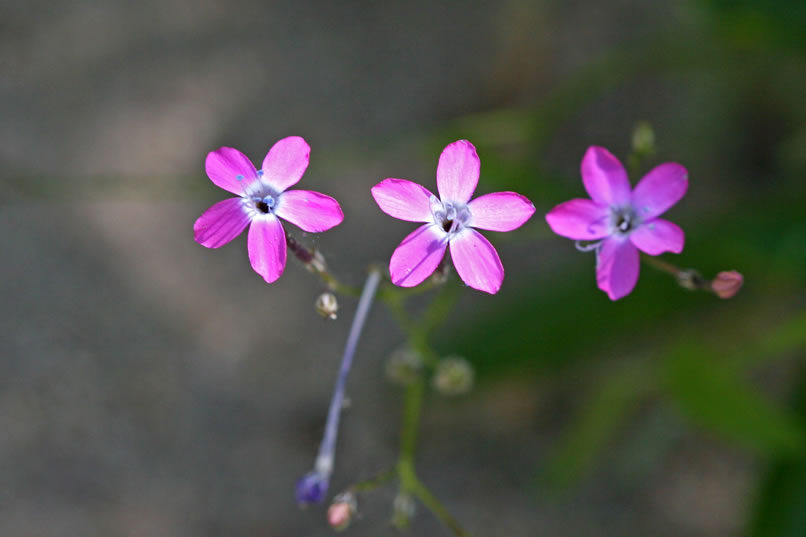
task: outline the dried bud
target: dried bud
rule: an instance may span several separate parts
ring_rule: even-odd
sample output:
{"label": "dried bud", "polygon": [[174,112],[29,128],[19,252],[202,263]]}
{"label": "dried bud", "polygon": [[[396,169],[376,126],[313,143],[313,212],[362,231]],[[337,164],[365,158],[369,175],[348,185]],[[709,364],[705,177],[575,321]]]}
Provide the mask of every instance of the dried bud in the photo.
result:
{"label": "dried bud", "polygon": [[450,272],[450,265],[444,262],[444,259],[437,268],[432,274],[431,279],[436,285],[442,285],[446,283],[448,279]]}
{"label": "dried bud", "polygon": [[326,272],[326,265],[325,260],[321,253],[315,249],[309,250],[301,244],[292,236],[287,234],[286,236],[286,240],[288,248],[304,265],[310,272]]}
{"label": "dried bud", "polygon": [[304,265],[309,271],[319,273],[326,272],[327,268],[326,262],[324,257],[319,251],[314,249],[310,252],[312,253],[311,260]]}
{"label": "dried bud", "polygon": [[407,529],[410,523],[411,518],[414,516],[416,507],[414,500],[408,493],[400,492],[395,498],[393,502],[393,511],[391,523],[398,529],[403,530]]}
{"label": "dried bud", "polygon": [[724,300],[732,297],[739,291],[743,284],[743,275],[736,271],[723,271],[718,273],[711,283],[711,288],[716,295]]}
{"label": "dried bud", "polygon": [[637,123],[633,131],[632,138],[632,143],[633,151],[637,154],[644,156],[652,155],[655,151],[655,143],[654,132],[650,123],[643,121]]}
{"label": "dried bud", "polygon": [[338,304],[336,297],[330,292],[325,292],[318,297],[315,303],[315,311],[324,318],[334,320],[337,318]]}
{"label": "dried bud", "polygon": [[703,289],[707,282],[695,269],[685,269],[679,271],[677,274],[677,279],[680,286],[689,290],[694,290]]}
{"label": "dried bud", "polygon": [[346,529],[350,523],[357,510],[357,503],[354,494],[347,492],[336,495],[327,512],[327,518],[330,525],[334,530],[339,531]]}
{"label": "dried bud", "polygon": [[418,379],[422,366],[423,361],[421,355],[417,352],[408,348],[402,348],[394,351],[389,357],[386,363],[385,371],[387,379],[396,384],[405,385],[410,384]]}
{"label": "dried bud", "polygon": [[456,356],[451,356],[440,360],[436,367],[436,370],[432,379],[433,386],[440,394],[450,396],[463,394],[468,392],[472,389],[474,382],[474,372],[472,366],[466,359]]}

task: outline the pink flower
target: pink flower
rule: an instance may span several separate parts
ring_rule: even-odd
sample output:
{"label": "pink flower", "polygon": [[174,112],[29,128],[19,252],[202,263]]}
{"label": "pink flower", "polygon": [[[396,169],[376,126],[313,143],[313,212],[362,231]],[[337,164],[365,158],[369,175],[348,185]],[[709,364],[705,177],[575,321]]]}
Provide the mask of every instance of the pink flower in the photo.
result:
{"label": "pink flower", "polygon": [[547,222],[555,233],[575,240],[600,241],[595,247],[597,254],[597,284],[613,301],[623,297],[632,291],[637,281],[640,263],[639,250],[653,256],[666,252],[681,253],[684,243],[684,233],[676,224],[658,217],[683,197],[688,187],[687,170],[677,163],[663,163],[649,171],[631,191],[626,171],[617,158],[604,148],[592,146],[587,151],[582,161],[581,172],[585,188],[592,199],[574,199],[556,206],[546,216]]}
{"label": "pink flower", "polygon": [[530,218],[536,209],[526,197],[513,192],[502,192],[487,194],[470,201],[480,176],[480,160],[473,145],[464,139],[446,146],[440,157],[436,174],[439,198],[419,184],[403,179],[388,178],[373,187],[371,193],[382,211],[395,218],[407,221],[425,223],[404,239],[392,255],[389,268],[392,281],[396,286],[415,287],[432,274],[440,263],[449,244],[452,259],[458,274],[467,285],[481,291],[494,294],[499,290],[504,276],[504,270],[496,250],[475,228],[496,231],[509,231],[518,228]]}
{"label": "pink flower", "polygon": [[299,181],[308,166],[310,149],[303,138],[294,136],[281,139],[270,149],[263,162],[261,170],[257,170],[248,157],[236,149],[224,147],[208,154],[205,169],[212,182],[221,188],[239,196],[216,203],[201,215],[194,224],[194,239],[207,248],[217,248],[233,240],[249,225],[248,254],[253,269],[269,283],[276,281],[283,273],[286,262],[286,236],[279,218],[283,218],[307,232],[322,232],[340,224],[343,219],[342,210],[335,199],[317,192],[304,190],[286,190]]}

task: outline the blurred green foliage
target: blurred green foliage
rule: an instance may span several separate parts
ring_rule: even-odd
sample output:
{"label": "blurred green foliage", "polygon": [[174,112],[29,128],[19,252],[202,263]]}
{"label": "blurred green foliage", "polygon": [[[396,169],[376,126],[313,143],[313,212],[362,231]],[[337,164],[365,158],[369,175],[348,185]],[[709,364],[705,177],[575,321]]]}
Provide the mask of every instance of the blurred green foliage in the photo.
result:
{"label": "blurred green foliage", "polygon": [[[671,35],[659,34],[640,46],[604,53],[601,59],[590,63],[538,105],[493,111],[459,119],[429,139],[429,152],[435,152],[449,139],[472,138],[483,155],[483,173],[491,188],[520,190],[544,205],[523,234],[539,233],[541,212],[569,198],[585,196],[580,181],[552,170],[544,156],[552,134],[588,104],[637,79],[668,76],[690,90],[690,102],[701,105],[694,114],[683,113],[669,132],[657,132],[656,162],[671,160],[689,162],[689,154],[669,154],[663,143],[676,134],[699,168],[690,169],[693,178],[708,169],[711,192],[696,192],[706,182],[694,183],[686,201],[696,205],[696,211],[673,217],[688,233],[685,253],[669,261],[696,268],[709,278],[721,270],[737,269],[745,275],[746,287],[731,301],[682,291],[671,278],[644,265],[636,291],[614,304],[595,288],[593,254],[578,254],[569,266],[565,260],[536,275],[532,285],[482,318],[467,314],[454,322],[436,345],[471,358],[482,380],[527,370],[537,377],[572,378],[581,385],[580,405],[548,460],[538,461],[544,482],[562,489],[587,474],[644,403],[670,409],[692,427],[749,451],[770,465],[757,493],[747,535],[770,537],[806,536],[806,313],[806,221],[803,210],[806,189],[806,2],[704,0],[691,3],[698,23]],[[770,367],[798,372],[799,383],[760,387],[756,372]],[[547,237],[545,250],[574,249],[570,241]],[[787,407],[787,393],[793,393],[795,408]]]}

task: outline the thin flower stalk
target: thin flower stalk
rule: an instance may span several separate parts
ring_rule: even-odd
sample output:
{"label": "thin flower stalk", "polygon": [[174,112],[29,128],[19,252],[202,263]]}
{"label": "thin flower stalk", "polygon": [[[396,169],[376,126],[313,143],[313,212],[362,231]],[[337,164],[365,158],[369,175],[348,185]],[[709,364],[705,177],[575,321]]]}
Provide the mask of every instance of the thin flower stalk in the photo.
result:
{"label": "thin flower stalk", "polygon": [[336,444],[341,411],[343,406],[346,382],[361,333],[381,278],[380,272],[376,270],[371,270],[363,288],[354,319],[348,337],[328,413],[324,436],[314,465],[314,469],[299,481],[297,487],[297,499],[300,504],[321,503],[325,497],[333,469]]}

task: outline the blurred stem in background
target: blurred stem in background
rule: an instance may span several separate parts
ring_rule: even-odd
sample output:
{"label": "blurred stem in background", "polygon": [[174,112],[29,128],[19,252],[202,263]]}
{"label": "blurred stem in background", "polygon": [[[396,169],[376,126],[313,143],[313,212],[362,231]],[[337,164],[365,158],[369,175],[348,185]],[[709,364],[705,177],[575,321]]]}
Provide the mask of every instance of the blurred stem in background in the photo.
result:
{"label": "blurred stem in background", "polygon": [[[386,471],[369,480],[355,484],[336,496],[336,502],[343,503],[343,498],[352,497],[359,492],[368,492],[396,477],[401,487],[394,506],[393,522],[400,528],[406,528],[413,513],[413,506],[407,498],[414,497],[458,537],[470,537],[442,503],[417,476],[415,468],[415,457],[420,419],[426,383],[423,370],[418,370],[414,379],[406,385],[398,459],[393,471]],[[388,308],[406,336],[408,346],[424,358],[424,365],[432,370],[440,358],[429,344],[429,336],[450,313],[459,295],[460,287],[454,282],[447,286],[442,268],[419,288],[408,290],[385,282],[378,295]],[[372,302],[381,273],[377,267],[371,267],[359,304],[346,348],[327,422],[326,432],[314,470],[303,478],[298,486],[298,498],[315,503],[321,500],[320,492],[326,491],[330,473],[333,467],[335,444],[346,379],[364,320]],[[319,252],[305,248],[291,236],[287,235],[288,247],[310,272],[319,277],[325,286],[333,292],[352,297],[357,294],[355,289],[342,283],[327,270],[325,259]],[[430,304],[415,320],[406,310],[406,302],[409,297],[431,289],[436,286],[441,288]],[[341,530],[349,524],[349,513],[334,519]],[[322,470],[325,466],[327,476],[317,476]],[[320,459],[325,459],[325,465],[320,464]]]}

